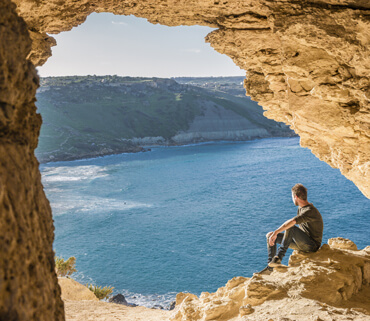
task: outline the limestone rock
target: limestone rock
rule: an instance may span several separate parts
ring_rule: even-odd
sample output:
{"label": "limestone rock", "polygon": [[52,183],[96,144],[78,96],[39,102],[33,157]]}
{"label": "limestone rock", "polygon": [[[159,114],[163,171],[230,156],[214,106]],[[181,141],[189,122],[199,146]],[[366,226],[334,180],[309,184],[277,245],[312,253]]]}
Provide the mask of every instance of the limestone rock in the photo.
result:
{"label": "limestone rock", "polygon": [[328,240],[328,243],[331,248],[342,249],[353,250],[357,250],[357,247],[355,243],[348,239],[337,237],[338,238],[333,238]]}
{"label": "limestone rock", "polygon": [[176,306],[173,319],[178,321],[187,319],[192,320],[227,320],[239,314],[239,310],[242,305],[242,302],[245,296],[245,284],[250,279],[242,277],[235,277],[226,284],[225,287],[219,288],[217,292],[212,294],[204,291],[199,298],[197,296],[188,294],[185,297],[183,293],[179,293],[176,298]]}
{"label": "limestone rock", "polygon": [[64,320],[64,310],[54,266],[54,255],[52,244],[54,239],[53,224],[50,206],[45,196],[41,182],[41,177],[34,153],[41,123],[41,116],[36,114],[36,108],[34,103],[36,90],[38,83],[38,77],[34,66],[26,59],[31,49],[31,43],[25,22],[16,13],[16,6],[9,0],[1,0],[0,5],[0,214],[0,240],[1,248],[0,271],[0,319],[5,320],[60,321]]}
{"label": "limestone rock", "polygon": [[250,314],[254,312],[255,311],[250,304],[248,304],[239,308],[239,315],[242,316]]}
{"label": "limestone rock", "polygon": [[[289,310],[280,311],[279,319],[283,318],[284,313],[294,315],[293,319],[287,318],[285,320],[307,320],[307,316],[317,312],[316,319],[321,318],[322,313],[318,311],[330,311],[335,314],[343,315],[350,310],[343,311],[349,306],[364,310],[356,310],[360,315],[359,320],[366,319],[366,314],[370,312],[370,262],[370,253],[365,249],[361,251],[334,248],[327,245],[314,253],[302,253],[295,250],[289,259],[289,268],[282,272],[276,269],[269,275],[261,275],[255,274],[252,278],[236,277],[229,281],[226,286],[219,289],[214,293],[202,293],[199,298],[194,295],[179,294],[179,300],[174,312],[172,319],[177,321],[194,320],[229,320],[235,318],[242,320],[247,320],[248,315],[253,313],[253,320],[266,320],[267,311],[276,311],[283,301],[290,306]],[[329,243],[333,244],[341,238],[330,239]],[[354,242],[346,240],[347,245]],[[335,310],[340,307],[344,310]],[[258,307],[264,305],[264,309]]]}
{"label": "limestone rock", "polygon": [[99,300],[91,290],[90,290],[85,286],[70,278],[60,277],[58,279],[59,286],[61,287],[61,298],[64,300],[76,300],[74,301],[82,300],[86,300],[99,301]]}

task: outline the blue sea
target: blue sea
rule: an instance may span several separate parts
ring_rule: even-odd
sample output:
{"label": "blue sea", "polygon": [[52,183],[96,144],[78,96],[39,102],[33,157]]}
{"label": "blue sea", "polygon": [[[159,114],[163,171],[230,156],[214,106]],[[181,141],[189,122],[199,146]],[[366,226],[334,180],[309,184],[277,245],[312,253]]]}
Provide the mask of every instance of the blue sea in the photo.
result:
{"label": "blue sea", "polygon": [[273,138],[235,143],[226,142],[176,147],[159,147],[143,153],[115,155],[85,160],[44,164],[40,166],[44,187],[52,208],[55,227],[54,249],[57,255],[65,258],[76,256],[78,272],[72,276],[79,282],[114,286],[114,294],[123,293],[129,302],[151,307],[157,304],[167,307],[178,292],[184,291],[199,294],[204,291],[213,292],[235,276],[249,276],[266,266],[266,249],[265,234],[296,214],[297,209],[292,202],[290,189],[296,183],[303,183],[308,189],[308,198],[320,211],[324,220],[324,243],[329,238],[340,236],[351,239],[361,248],[368,245],[370,202],[351,181],[342,176],[338,170],[317,159],[310,151],[299,146],[299,138]]}

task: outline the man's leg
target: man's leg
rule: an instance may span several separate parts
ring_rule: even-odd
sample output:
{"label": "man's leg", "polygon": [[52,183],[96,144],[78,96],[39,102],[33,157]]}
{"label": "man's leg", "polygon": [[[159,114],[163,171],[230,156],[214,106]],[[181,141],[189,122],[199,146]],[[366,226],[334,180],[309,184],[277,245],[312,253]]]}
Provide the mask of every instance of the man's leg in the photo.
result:
{"label": "man's leg", "polygon": [[284,236],[284,233],[278,233],[275,243],[273,246],[270,246],[269,242],[269,238],[272,233],[271,231],[270,233],[266,234],[267,245],[268,255],[268,263],[270,263],[272,259],[276,254],[277,246],[277,244],[281,244]]}
{"label": "man's leg", "polygon": [[273,233],[271,232],[266,235],[267,242],[268,256],[268,266],[258,273],[263,274],[271,273],[273,269],[269,264],[272,261],[276,254],[276,244],[281,244],[278,253],[279,261],[281,262],[288,248],[295,250],[300,250],[305,252],[316,251],[317,247],[316,243],[306,234],[302,230],[295,226],[287,230],[283,233],[278,234],[274,245],[270,246],[268,241],[270,236]]}
{"label": "man's leg", "polygon": [[[281,244],[282,241],[284,236],[284,233],[280,233],[278,234],[274,245],[272,246],[269,245],[269,239],[270,235],[274,232],[270,232],[266,234],[267,247],[268,253],[268,264],[272,261],[272,259],[276,254],[277,245],[275,244]],[[273,269],[272,267],[269,267],[269,265],[267,265],[264,269],[256,273],[259,274],[268,274],[272,273]]]}
{"label": "man's leg", "polygon": [[284,236],[282,240],[281,245],[279,248],[277,256],[282,260],[288,248],[293,248],[291,249],[307,252],[312,252],[317,250],[317,246],[315,242],[304,232],[300,228],[293,226],[285,231]]}

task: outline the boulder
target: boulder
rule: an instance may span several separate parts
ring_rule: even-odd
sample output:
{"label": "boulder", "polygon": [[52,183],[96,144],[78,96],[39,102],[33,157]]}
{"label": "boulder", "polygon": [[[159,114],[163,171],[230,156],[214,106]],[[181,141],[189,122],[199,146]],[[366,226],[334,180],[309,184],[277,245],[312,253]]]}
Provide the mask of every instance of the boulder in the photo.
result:
{"label": "boulder", "polygon": [[333,248],[339,249],[350,250],[357,250],[357,247],[355,243],[348,239],[340,237],[336,237],[338,238],[333,238],[328,240],[328,245]]}
{"label": "boulder", "polygon": [[129,305],[124,296],[125,295],[119,294],[116,295],[109,299],[109,302],[113,303],[120,304],[127,306]]}
{"label": "boulder", "polygon": [[170,310],[174,310],[176,305],[176,301],[174,301],[170,304],[169,309]]}

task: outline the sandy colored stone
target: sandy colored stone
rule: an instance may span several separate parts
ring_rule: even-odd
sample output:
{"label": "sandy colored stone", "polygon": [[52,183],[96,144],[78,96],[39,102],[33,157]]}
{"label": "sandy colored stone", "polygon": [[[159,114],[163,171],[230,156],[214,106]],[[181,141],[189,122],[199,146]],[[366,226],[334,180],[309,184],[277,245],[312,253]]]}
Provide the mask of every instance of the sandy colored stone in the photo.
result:
{"label": "sandy colored stone", "polygon": [[76,301],[83,300],[100,301],[99,300],[91,290],[90,290],[85,286],[74,280],[70,278],[63,277],[59,277],[58,279],[58,283],[61,289],[61,297],[63,301],[68,300],[72,300]]}
{"label": "sandy colored stone", "polygon": [[[282,270],[276,269],[269,275],[254,274],[252,278],[237,277],[229,281],[226,286],[219,289],[214,293],[204,293],[198,298],[194,296],[191,300],[180,300],[172,316],[172,320],[180,321],[231,320],[266,320],[268,316],[278,320],[307,320],[307,316],[311,316],[325,320],[332,316],[339,320],[346,320],[350,317],[354,320],[367,320],[370,314],[370,254],[366,249],[359,251],[355,250],[332,248],[327,244],[315,253],[302,253],[295,250],[289,259],[289,268]],[[329,239],[329,243],[333,244],[340,239]],[[352,241],[346,240],[348,244]]]}
{"label": "sandy colored stone", "polygon": [[265,321],[269,320],[276,321],[332,321],[334,320],[339,321],[344,320],[365,321],[369,320],[369,315],[364,312],[366,311],[357,311],[344,308],[327,305],[325,309],[323,309],[320,303],[315,300],[311,300],[306,298],[300,298],[299,300],[290,298],[285,298],[277,301],[269,300],[261,305],[253,307],[254,311],[251,315],[239,316],[229,320],[232,321]]}
{"label": "sandy colored stone", "polygon": [[357,247],[355,243],[348,239],[347,239],[340,237],[336,237],[338,238],[333,238],[328,240],[328,244],[331,248],[342,249],[353,250],[357,250]]}
{"label": "sandy colored stone", "polygon": [[248,305],[242,306],[239,308],[239,315],[241,316],[248,315],[254,312],[255,311],[250,304],[246,304]]}
{"label": "sandy colored stone", "polygon": [[64,310],[54,266],[54,254],[52,246],[54,238],[54,230],[50,205],[44,194],[37,160],[34,155],[41,123],[41,116],[36,114],[35,95],[39,80],[34,66],[26,59],[31,49],[31,43],[25,22],[16,15],[16,7],[10,0],[0,0],[0,7],[0,250],[0,319],[10,321],[55,321],[64,320]]}
{"label": "sandy colored stone", "polygon": [[165,321],[169,320],[170,311],[161,310],[142,307],[129,307],[118,304],[111,303],[100,301],[79,301],[65,300],[66,321]]}

